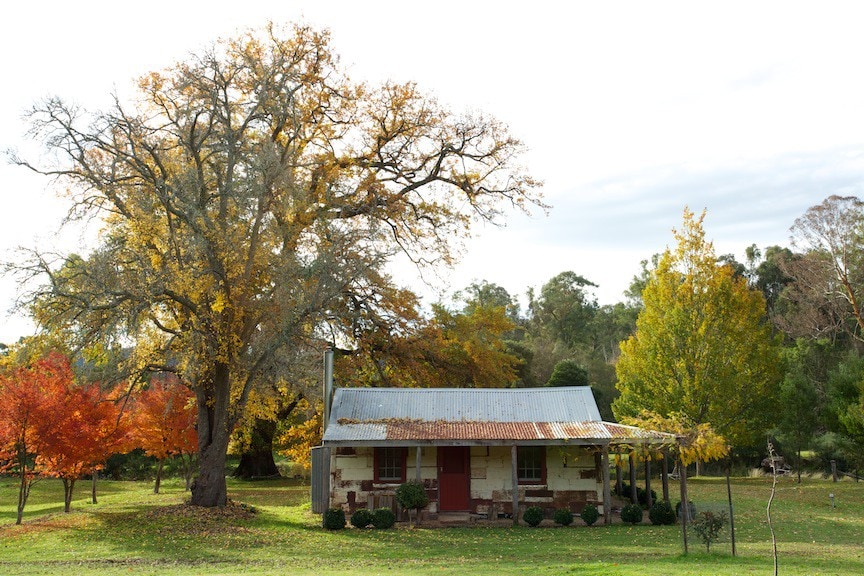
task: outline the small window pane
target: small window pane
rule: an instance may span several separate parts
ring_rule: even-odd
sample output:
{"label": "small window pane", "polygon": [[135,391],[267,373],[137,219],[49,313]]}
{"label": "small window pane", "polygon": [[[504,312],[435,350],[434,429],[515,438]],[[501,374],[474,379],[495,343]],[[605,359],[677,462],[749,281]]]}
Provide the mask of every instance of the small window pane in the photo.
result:
{"label": "small window pane", "polygon": [[543,469],[545,454],[545,447],[531,447],[517,447],[517,464],[518,480],[528,482],[541,482],[543,479]]}
{"label": "small window pane", "polygon": [[400,448],[380,448],[378,456],[378,479],[384,481],[401,481],[402,477],[404,450]]}

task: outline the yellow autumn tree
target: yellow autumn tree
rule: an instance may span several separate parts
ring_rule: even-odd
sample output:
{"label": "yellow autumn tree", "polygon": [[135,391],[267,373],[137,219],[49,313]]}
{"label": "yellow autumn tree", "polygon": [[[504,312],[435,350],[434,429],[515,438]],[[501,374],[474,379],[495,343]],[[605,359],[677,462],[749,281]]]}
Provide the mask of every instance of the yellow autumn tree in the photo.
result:
{"label": "yellow autumn tree", "polygon": [[432,316],[424,319],[418,315],[395,331],[386,331],[379,328],[359,339],[360,345],[353,354],[337,359],[336,375],[344,386],[454,387],[492,388],[513,386],[519,379],[519,369],[523,361],[509,350],[503,337],[516,326],[508,316],[506,307],[489,304],[480,304],[468,307],[462,311],[453,311],[440,304],[432,306]]}
{"label": "yellow autumn tree", "polygon": [[519,163],[523,147],[501,122],[480,114],[456,114],[420,91],[413,83],[371,86],[349,81],[329,46],[328,34],[303,26],[284,28],[270,26],[225,39],[168,69],[144,76],[130,102],[118,97],[109,109],[92,113],[54,98],[35,105],[30,116],[34,133],[50,149],[43,163],[14,158],[19,164],[61,180],[72,202],[69,216],[100,220],[104,225],[98,248],[90,254],[49,256],[33,250],[17,267],[26,277],[38,280],[29,295],[41,325],[71,332],[85,345],[96,340],[136,348],[124,364],[128,372],[174,371],[196,393],[200,473],[192,485],[192,504],[219,507],[227,502],[226,453],[234,426],[245,417],[252,395],[280,380],[281,367],[297,351],[352,338],[355,328],[386,316],[378,313],[380,294],[395,290],[385,267],[400,253],[421,266],[453,262],[460,241],[477,221],[500,221],[505,209],[542,206],[535,182]]}
{"label": "yellow autumn tree", "polygon": [[[663,253],[643,292],[644,307],[637,320],[635,333],[621,345],[621,354],[616,369],[620,395],[613,404],[614,415],[620,420],[637,418],[675,423],[667,431],[683,434],[682,422],[694,430],[709,424],[713,431],[734,446],[749,442],[769,428],[777,411],[774,404],[781,372],[778,345],[766,320],[765,304],[761,293],[748,287],[745,279],[736,276],[731,267],[718,262],[712,243],[706,240],[703,228],[704,212],[698,217],[685,209],[682,229],[673,233],[678,246]],[[712,452],[721,456],[722,450]]]}
{"label": "yellow autumn tree", "polygon": [[[686,465],[698,462],[704,462],[719,459],[727,455],[730,447],[725,438],[716,433],[708,423],[695,424],[686,415],[679,413],[673,413],[663,416],[655,412],[646,410],[634,417],[623,417],[620,421],[624,424],[675,434],[677,438],[675,447],[681,461]],[[652,447],[648,445],[636,445],[635,448],[647,452],[649,460],[653,455]]]}

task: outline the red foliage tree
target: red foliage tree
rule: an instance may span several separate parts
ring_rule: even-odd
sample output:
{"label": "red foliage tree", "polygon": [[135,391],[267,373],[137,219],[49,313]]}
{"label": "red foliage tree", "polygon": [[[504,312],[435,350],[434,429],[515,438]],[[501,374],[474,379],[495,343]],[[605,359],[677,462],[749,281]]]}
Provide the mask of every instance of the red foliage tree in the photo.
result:
{"label": "red foliage tree", "polygon": [[59,353],[52,353],[26,366],[19,366],[0,376],[0,473],[17,473],[20,479],[16,524],[21,524],[24,510],[31,486],[38,477],[39,460],[36,456],[44,451],[49,441],[51,428],[65,409],[64,401],[73,380],[73,374],[68,359]]}
{"label": "red foliage tree", "polygon": [[53,417],[51,426],[43,433],[44,442],[37,460],[44,474],[61,478],[64,488],[64,512],[70,512],[72,494],[76,480],[88,473],[96,474],[110,455],[118,451],[123,442],[126,431],[121,424],[119,410],[112,398],[104,396],[98,383],[82,386],[68,386],[63,397],[63,408]]}
{"label": "red foliage tree", "polygon": [[154,493],[159,493],[162,469],[165,459],[171,456],[180,456],[183,460],[187,490],[191,479],[192,459],[198,448],[197,434],[195,429],[197,410],[195,406],[193,393],[174,376],[160,378],[153,378],[148,388],[141,392],[134,405],[132,442],[134,446],[142,448],[146,454],[158,459],[158,465]]}

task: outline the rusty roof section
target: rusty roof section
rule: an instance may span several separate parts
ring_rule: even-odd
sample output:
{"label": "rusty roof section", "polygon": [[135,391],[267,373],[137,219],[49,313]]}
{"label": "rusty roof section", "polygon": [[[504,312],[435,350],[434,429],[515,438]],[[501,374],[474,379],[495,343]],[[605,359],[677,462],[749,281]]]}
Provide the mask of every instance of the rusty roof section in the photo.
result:
{"label": "rusty roof section", "polygon": [[673,442],[675,436],[602,421],[589,386],[535,389],[337,389],[323,441],[324,445],[399,445],[430,444],[496,445],[517,443],[532,444],[568,444],[657,443]]}

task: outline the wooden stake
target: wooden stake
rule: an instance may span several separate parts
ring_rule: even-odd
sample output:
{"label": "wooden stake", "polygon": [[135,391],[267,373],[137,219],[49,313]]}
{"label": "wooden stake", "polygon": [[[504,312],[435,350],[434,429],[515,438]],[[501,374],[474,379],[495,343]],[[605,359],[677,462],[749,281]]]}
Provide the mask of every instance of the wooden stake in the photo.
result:
{"label": "wooden stake", "polygon": [[680,471],[680,481],[681,503],[680,513],[681,521],[684,552],[686,555],[688,552],[688,542],[687,527],[689,520],[690,507],[687,492],[687,469],[683,462],[684,461],[679,461]]}

